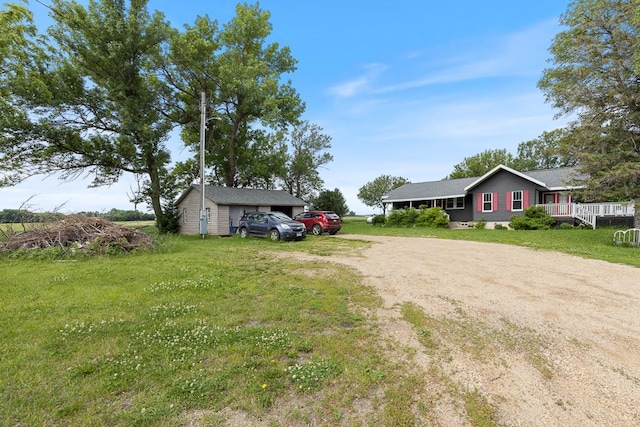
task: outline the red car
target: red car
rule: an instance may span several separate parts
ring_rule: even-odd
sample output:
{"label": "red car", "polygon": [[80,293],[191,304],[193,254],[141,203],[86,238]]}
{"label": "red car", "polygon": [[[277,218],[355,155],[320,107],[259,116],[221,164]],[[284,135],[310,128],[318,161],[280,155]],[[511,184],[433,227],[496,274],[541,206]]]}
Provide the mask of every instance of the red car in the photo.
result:
{"label": "red car", "polygon": [[312,233],[315,235],[320,235],[325,232],[327,232],[332,235],[336,234],[341,228],[341,219],[334,211],[308,211],[295,216],[295,220],[304,224],[308,233]]}

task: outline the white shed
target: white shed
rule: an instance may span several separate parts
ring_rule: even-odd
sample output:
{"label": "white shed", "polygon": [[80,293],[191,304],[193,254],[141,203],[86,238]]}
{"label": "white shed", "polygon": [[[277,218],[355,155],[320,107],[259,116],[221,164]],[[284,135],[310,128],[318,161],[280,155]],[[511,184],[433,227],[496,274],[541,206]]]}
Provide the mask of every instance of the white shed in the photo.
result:
{"label": "white shed", "polygon": [[[205,186],[205,208],[208,212],[208,234],[224,236],[235,233],[239,220],[243,213],[256,210],[269,211],[280,211],[292,217],[299,213],[303,212],[306,202],[282,190],[272,190],[210,186]],[[192,235],[200,234],[200,207],[202,199],[200,185],[194,184],[181,194],[176,203],[180,217],[180,234]]]}

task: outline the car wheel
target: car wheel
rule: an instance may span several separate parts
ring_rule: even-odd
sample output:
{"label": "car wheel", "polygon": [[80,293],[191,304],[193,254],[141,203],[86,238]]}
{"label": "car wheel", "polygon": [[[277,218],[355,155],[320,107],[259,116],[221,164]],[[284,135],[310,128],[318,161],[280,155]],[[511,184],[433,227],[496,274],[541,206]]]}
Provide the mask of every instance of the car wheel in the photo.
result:
{"label": "car wheel", "polygon": [[312,233],[317,236],[318,236],[322,234],[322,229],[320,225],[318,224],[314,224],[312,228]]}
{"label": "car wheel", "polygon": [[243,227],[239,229],[239,234],[241,238],[245,238],[248,237],[248,232],[247,228]]}
{"label": "car wheel", "polygon": [[280,239],[280,235],[277,229],[272,229],[269,234],[270,238],[274,241],[278,241]]}

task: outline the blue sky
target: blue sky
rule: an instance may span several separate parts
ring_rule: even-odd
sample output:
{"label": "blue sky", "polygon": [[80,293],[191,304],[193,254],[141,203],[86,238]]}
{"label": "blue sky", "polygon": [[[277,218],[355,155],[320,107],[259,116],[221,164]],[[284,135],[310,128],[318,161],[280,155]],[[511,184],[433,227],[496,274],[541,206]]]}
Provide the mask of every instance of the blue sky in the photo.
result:
{"label": "blue sky", "polygon": [[[487,149],[506,149],[515,155],[518,143],[536,138],[544,132],[564,126],[566,119],[554,120],[555,114],[536,85],[549,57],[548,49],[555,34],[561,30],[557,20],[568,8],[569,0],[539,0],[532,2],[459,0],[455,2],[358,0],[325,0],[321,2],[286,0],[262,0],[259,7],[270,12],[273,29],[271,40],[289,48],[298,62],[298,70],[289,77],[307,106],[303,119],[320,126],[331,138],[333,161],[320,171],[326,188],[332,190],[337,188],[345,195],[349,208],[360,215],[375,212],[357,199],[358,189],[382,174],[404,177],[413,182],[439,180],[452,172],[454,165]],[[126,176],[116,186],[94,189],[86,188],[89,181],[62,182],[55,177],[35,177],[14,187],[0,189],[0,209],[17,207],[31,197],[28,205],[35,211],[45,211],[60,207],[62,212],[106,211],[112,208],[134,209],[127,196],[135,181]],[[161,11],[175,27],[193,23],[196,16],[206,14],[224,24],[234,16],[236,1],[149,0],[149,9]],[[31,0],[30,5],[42,30],[50,23],[42,6]],[[169,143],[175,159],[189,157],[176,134]]]}

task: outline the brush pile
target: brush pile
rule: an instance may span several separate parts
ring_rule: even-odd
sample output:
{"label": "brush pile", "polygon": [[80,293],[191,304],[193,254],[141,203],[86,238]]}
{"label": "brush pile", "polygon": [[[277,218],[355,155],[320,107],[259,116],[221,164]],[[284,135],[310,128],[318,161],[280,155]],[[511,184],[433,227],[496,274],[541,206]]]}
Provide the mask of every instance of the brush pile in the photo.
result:
{"label": "brush pile", "polygon": [[119,225],[102,218],[73,215],[55,222],[34,224],[24,232],[18,233],[5,233],[4,241],[0,242],[0,252],[20,250],[32,250],[52,248],[56,248],[65,253],[83,252],[92,253],[115,253],[130,252],[137,249],[147,249],[154,245],[155,241],[147,234],[131,228]]}

